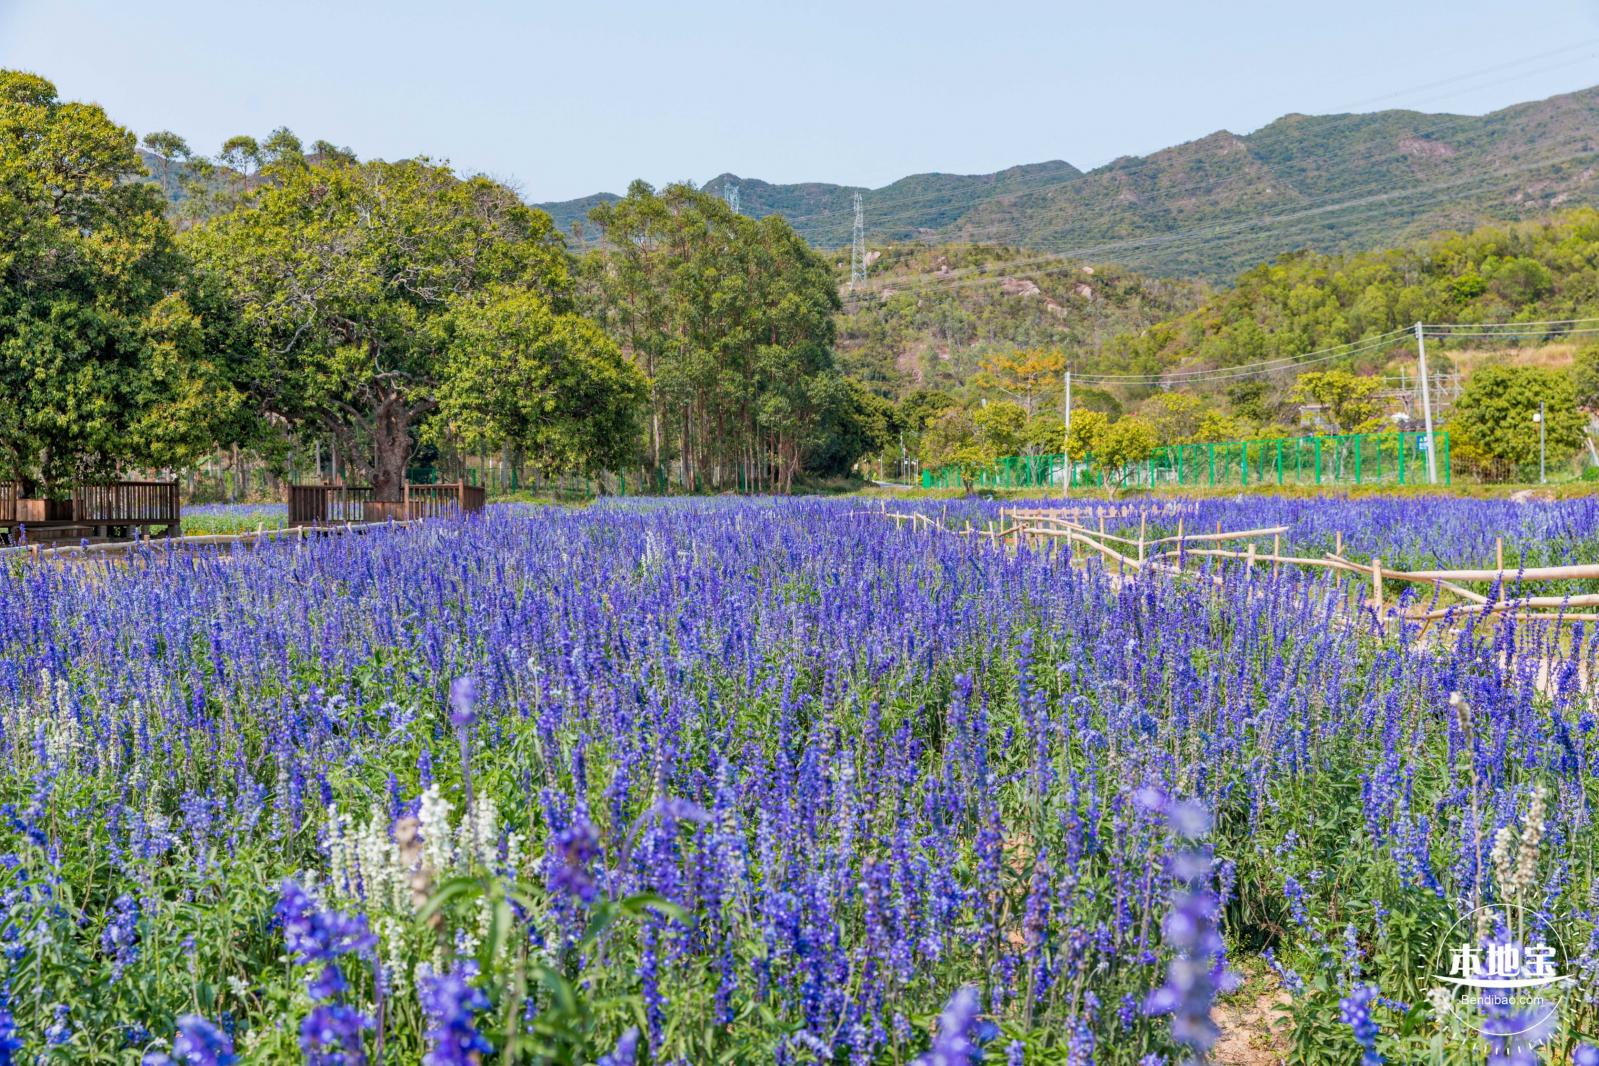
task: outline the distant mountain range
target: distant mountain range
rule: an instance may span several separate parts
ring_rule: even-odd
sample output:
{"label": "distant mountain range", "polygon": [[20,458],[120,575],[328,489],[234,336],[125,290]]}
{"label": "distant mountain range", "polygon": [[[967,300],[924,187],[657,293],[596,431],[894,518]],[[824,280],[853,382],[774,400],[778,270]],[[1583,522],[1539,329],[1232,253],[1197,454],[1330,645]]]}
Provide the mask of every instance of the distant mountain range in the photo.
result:
{"label": "distant mountain range", "polygon": [[[1599,86],[1478,116],[1428,114],[1401,110],[1324,116],[1288,115],[1246,136],[1223,131],[1146,156],[1126,157],[1086,173],[1061,160],[1023,166],[985,175],[917,174],[876,190],[820,183],[779,185],[723,173],[705,184],[719,194],[736,185],[741,211],[754,216],[782,214],[814,245],[835,249],[851,241],[853,195],[862,192],[868,244],[909,241],[1000,244],[1172,276],[1227,280],[1251,265],[1293,250],[1354,251],[1386,246],[1425,232],[1535,216],[1558,207],[1599,202]],[[609,193],[541,205],[566,232]]]}

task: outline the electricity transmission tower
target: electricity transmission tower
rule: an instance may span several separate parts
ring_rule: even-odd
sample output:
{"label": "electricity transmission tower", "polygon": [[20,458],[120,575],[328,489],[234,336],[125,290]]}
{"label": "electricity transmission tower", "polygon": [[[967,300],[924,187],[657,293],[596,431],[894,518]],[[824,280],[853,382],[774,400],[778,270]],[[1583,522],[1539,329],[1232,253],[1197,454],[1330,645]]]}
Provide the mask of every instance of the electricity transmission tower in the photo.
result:
{"label": "electricity transmission tower", "polygon": [[740,204],[739,187],[735,184],[729,184],[724,187],[724,197],[731,210],[736,214],[741,213]]}
{"label": "electricity transmission tower", "polygon": [[864,216],[861,194],[857,190],[853,198],[853,209],[854,213],[851,258],[850,288],[854,288],[866,280],[866,256],[864,232]]}

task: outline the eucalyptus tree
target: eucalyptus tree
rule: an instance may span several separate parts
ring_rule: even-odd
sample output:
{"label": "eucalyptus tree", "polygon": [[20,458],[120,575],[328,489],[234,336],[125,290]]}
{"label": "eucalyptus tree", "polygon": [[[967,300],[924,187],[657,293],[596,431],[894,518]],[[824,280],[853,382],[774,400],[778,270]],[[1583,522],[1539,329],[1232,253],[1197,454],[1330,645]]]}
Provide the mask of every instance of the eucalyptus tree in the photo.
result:
{"label": "eucalyptus tree", "polygon": [[622,200],[597,206],[589,217],[603,230],[603,242],[585,263],[594,313],[636,362],[649,382],[648,449],[651,464],[679,462],[685,482],[719,488],[735,485],[788,490],[809,452],[833,450],[817,446],[854,399],[833,361],[834,315],[840,306],[831,266],[778,217],[754,220],[736,213],[720,198],[681,184],[658,191],[636,181]]}

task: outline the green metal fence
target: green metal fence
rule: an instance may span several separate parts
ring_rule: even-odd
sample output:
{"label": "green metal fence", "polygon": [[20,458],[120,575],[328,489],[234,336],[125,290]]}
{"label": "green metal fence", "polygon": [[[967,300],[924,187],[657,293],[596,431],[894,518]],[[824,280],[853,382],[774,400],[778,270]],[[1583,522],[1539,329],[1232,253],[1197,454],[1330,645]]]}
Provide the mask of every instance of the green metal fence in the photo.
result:
{"label": "green metal fence", "polygon": [[[1390,433],[1357,434],[1172,445],[1155,448],[1148,458],[1108,470],[1091,455],[1072,461],[1069,475],[1064,474],[1063,455],[1010,456],[975,470],[954,465],[922,472],[922,488],[998,488],[1059,487],[1067,475],[1073,487],[1156,488],[1166,486],[1193,486],[1427,484],[1427,433],[1397,431]],[[1448,485],[1451,479],[1449,439],[1447,432],[1435,432],[1438,482]]]}

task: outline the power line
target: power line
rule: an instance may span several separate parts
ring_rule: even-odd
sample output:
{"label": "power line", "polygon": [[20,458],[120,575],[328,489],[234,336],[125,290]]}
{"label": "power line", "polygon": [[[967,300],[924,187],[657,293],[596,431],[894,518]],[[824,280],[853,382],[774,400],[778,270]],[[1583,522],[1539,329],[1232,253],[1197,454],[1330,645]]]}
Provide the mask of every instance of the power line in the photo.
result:
{"label": "power line", "polygon": [[[1412,93],[1530,63],[1573,50],[1599,44],[1599,38],[1591,38],[1575,44],[1467,72],[1449,79],[1424,83],[1380,97],[1351,103],[1335,109],[1327,117],[1354,112],[1364,104],[1408,95]],[[1072,184],[1080,179],[1105,172],[1116,164],[1112,163],[1059,180],[1030,188],[994,192],[971,200],[970,204],[981,204],[1014,196],[1038,193]],[[941,200],[947,196],[947,192],[917,192],[872,198],[874,209],[879,211],[889,207]],[[1444,115],[1441,122],[1407,133],[1409,138],[1422,138],[1438,131],[1486,116]],[[834,217],[842,212],[841,208],[827,208],[801,215],[783,215],[792,224]],[[1385,153],[1392,143],[1385,139],[1370,146],[1364,156],[1341,157],[1353,163]],[[1178,192],[1211,184],[1205,178],[1185,185],[1175,186],[1167,191]],[[1333,157],[1330,153],[1301,158],[1301,164],[1324,162]],[[1549,67],[1540,67],[1504,81],[1543,73]],[[1513,103],[1488,114],[1518,106]],[[1589,57],[1580,57],[1569,62],[1580,62]]]}
{"label": "power line", "polygon": [[1502,326],[1516,328],[1535,326],[1552,326],[1591,323],[1599,323],[1599,317],[1556,320],[1520,320],[1504,323],[1426,323],[1423,327],[1428,329],[1447,328],[1465,328],[1472,329]]}
{"label": "power line", "polygon": [[[1281,214],[1257,219],[1226,219],[1176,232],[1118,239],[1072,249],[1045,250],[1050,254],[1038,258],[1043,262],[1062,257],[1080,258],[1112,249],[1188,245],[1195,240],[1230,230],[1247,232],[1252,229],[1269,227],[1275,223],[1319,216],[1347,209],[1380,204],[1393,200],[1461,186],[1494,184],[1506,175],[1546,166],[1554,166],[1593,154],[1592,148],[1573,153],[1545,155],[1485,174],[1466,174],[1439,181],[1394,189],[1387,179],[1345,190],[1343,195],[1364,190],[1385,190],[1336,202],[1332,196],[1308,200]],[[1592,138],[1585,137],[1553,147],[1563,149],[1577,144],[1588,145],[1594,143]],[[1021,261],[1013,261],[1009,266],[1016,266]],[[967,273],[979,268],[965,268]]]}
{"label": "power line", "polygon": [[[1411,332],[1406,328],[1397,328],[1386,332],[1358,340],[1291,356],[1285,356],[1250,364],[1251,368],[1264,371],[1281,368],[1276,364],[1293,366],[1315,357],[1337,358],[1353,353],[1347,350],[1358,347],[1362,350],[1383,346]],[[1174,371],[1159,376],[1165,380],[1204,376],[1234,370],[1239,368],[1211,368],[1188,371]],[[1095,379],[1103,381],[1118,378],[1125,380],[1143,380],[1155,375],[1097,375]]]}
{"label": "power line", "polygon": [[[1505,175],[1575,161],[1595,154],[1591,148],[1573,153],[1543,156],[1486,174],[1466,175],[1434,183],[1422,184],[1316,207],[1313,200],[1295,210],[1259,219],[1225,220],[1172,233],[1120,239],[1060,250],[998,264],[998,268],[1010,271],[1038,264],[1053,264],[1053,270],[1033,271],[1044,274],[1076,267],[1058,262],[1062,259],[1082,260],[1116,250],[1163,247],[1168,250],[1190,247],[1205,239],[1210,247],[1223,247],[1249,238],[1253,229],[1270,229],[1277,223],[1303,221],[1350,209],[1373,209],[1390,201],[1472,185],[1489,185],[1502,181]],[[999,274],[970,277],[990,268],[982,266],[941,273],[929,272],[884,279],[885,285],[900,293],[923,288],[986,283],[1003,280]],[[1590,137],[1579,140],[1584,145],[1592,143]],[[1289,227],[1275,226],[1279,233]]]}
{"label": "power line", "polygon": [[1073,375],[1076,382],[1130,387],[1139,385],[1154,386],[1178,385],[1261,376],[1347,358],[1396,345],[1409,330],[1397,330],[1378,338],[1323,350],[1290,359],[1282,359],[1243,367],[1144,375]]}
{"label": "power line", "polygon": [[[1525,160],[1515,166],[1496,168],[1487,172],[1471,171],[1435,181],[1394,188],[1394,182],[1403,179],[1387,177],[1288,205],[1288,209],[1272,218],[1290,220],[1324,214],[1348,207],[1405,198],[1432,190],[1472,185],[1493,186],[1506,175],[1544,166],[1554,166],[1591,153],[1595,137],[1583,136],[1563,143],[1541,146],[1554,151],[1582,145],[1584,150],[1564,155],[1548,154]],[[1241,228],[1246,230],[1258,224],[1255,219],[1222,219],[1210,225],[1216,229]],[[1153,234],[1147,237],[1124,239],[1121,243],[1157,246],[1169,242],[1171,235]],[[1064,253],[1051,249],[1048,240],[1034,243],[1040,250],[1058,255]],[[962,236],[982,238],[986,235],[979,229],[975,234],[969,231]],[[1346,199],[1352,192],[1365,194]]]}
{"label": "power line", "polygon": [[[1599,43],[1599,38],[1591,38],[1558,48],[1508,61],[1462,74],[1426,83],[1395,92],[1366,98],[1345,106],[1345,110],[1351,110],[1368,105],[1409,96],[1413,93],[1468,81],[1486,74],[1491,74],[1547,59],[1573,51],[1589,48]],[[1551,67],[1544,65],[1516,77],[1521,77],[1542,73]],[[1483,88],[1488,86],[1474,86],[1473,90]]]}
{"label": "power line", "polygon": [[1430,339],[1475,338],[1511,338],[1530,337],[1548,340],[1557,339],[1564,336],[1599,333],[1599,328],[1579,328],[1575,329],[1533,331],[1495,331],[1469,332],[1455,331],[1434,333],[1429,331],[1425,335]]}
{"label": "power line", "polygon": [[[1413,332],[1410,328],[1400,328],[1363,339],[1294,356],[1280,357],[1241,367],[1217,368],[1138,375],[1093,375],[1073,374],[1074,383],[1120,386],[1171,386],[1267,375],[1347,358],[1396,345]],[[1472,332],[1434,332],[1446,328],[1449,324],[1421,324],[1422,335],[1428,339],[1475,338],[1495,338],[1529,336],[1550,339],[1573,334],[1599,333],[1599,325],[1587,326],[1582,323],[1599,323],[1599,319],[1550,320],[1546,323],[1520,323],[1516,322],[1469,324],[1474,328],[1487,326],[1495,329]],[[1580,327],[1556,332],[1522,330],[1511,328],[1535,324],[1574,325]]]}

